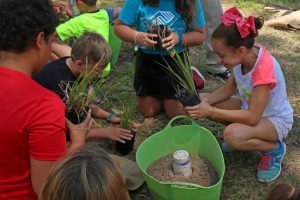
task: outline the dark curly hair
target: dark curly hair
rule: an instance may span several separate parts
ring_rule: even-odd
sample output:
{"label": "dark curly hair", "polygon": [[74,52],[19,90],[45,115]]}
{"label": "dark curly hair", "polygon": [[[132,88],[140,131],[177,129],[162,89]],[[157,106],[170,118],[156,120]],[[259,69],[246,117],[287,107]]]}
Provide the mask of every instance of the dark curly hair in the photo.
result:
{"label": "dark curly hair", "polygon": [[[175,0],[175,6],[176,10],[182,17],[186,22],[188,28],[192,27],[192,25],[193,25],[196,13],[196,1],[194,0]],[[155,7],[155,6],[159,6],[159,0],[143,0],[143,4],[148,4]]]}
{"label": "dark curly hair", "polygon": [[46,40],[48,40],[50,35],[55,31],[55,28],[58,24],[58,20],[57,15],[51,6],[49,0],[0,0],[0,31],[0,51],[9,51],[19,53],[23,52],[28,46],[34,42],[36,37],[40,32],[44,32]]}
{"label": "dark curly hair", "polygon": [[230,25],[226,26],[222,23],[218,26],[212,35],[212,38],[216,38],[223,39],[226,45],[226,46],[236,48],[236,49],[242,46],[244,46],[250,49],[254,46],[255,41],[255,37],[258,36],[258,30],[261,29],[264,23],[264,18],[262,17],[256,17],[254,18],[255,26],[257,33],[255,34],[253,33],[249,34],[246,38],[242,38],[235,24]]}

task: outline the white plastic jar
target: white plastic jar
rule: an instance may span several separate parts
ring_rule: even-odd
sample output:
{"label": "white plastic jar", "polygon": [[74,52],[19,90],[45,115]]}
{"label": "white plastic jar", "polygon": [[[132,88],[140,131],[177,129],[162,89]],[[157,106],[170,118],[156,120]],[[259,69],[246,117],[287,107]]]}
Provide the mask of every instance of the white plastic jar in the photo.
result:
{"label": "white plastic jar", "polygon": [[189,177],[192,173],[191,162],[190,164],[189,157],[189,153],[187,151],[183,150],[179,150],[175,152],[174,151],[173,158],[173,171],[175,175],[179,175],[181,174],[185,176],[185,177]]}

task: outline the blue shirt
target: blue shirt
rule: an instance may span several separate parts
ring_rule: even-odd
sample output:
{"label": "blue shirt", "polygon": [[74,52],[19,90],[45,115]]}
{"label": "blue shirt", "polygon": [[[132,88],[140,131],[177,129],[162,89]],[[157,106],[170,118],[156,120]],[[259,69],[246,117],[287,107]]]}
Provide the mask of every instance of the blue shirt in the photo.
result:
{"label": "blue shirt", "polygon": [[[142,0],[126,0],[124,5],[118,18],[126,25],[136,27],[137,30],[143,32],[147,32],[147,27],[152,24],[163,24],[167,26],[174,32],[181,34],[188,32],[188,30],[186,26],[186,22],[176,10],[175,5],[175,0],[160,0],[159,6],[157,7],[150,6],[149,4],[145,5],[142,2]],[[193,29],[200,28],[205,26],[205,21],[203,12],[200,0],[196,0],[196,14],[193,26],[190,28]],[[166,55],[170,53],[166,50],[160,51],[156,51],[153,49],[147,48],[140,46],[143,52],[147,53],[156,54],[161,54]],[[182,52],[185,48],[181,45],[177,45],[176,48],[177,52]]]}

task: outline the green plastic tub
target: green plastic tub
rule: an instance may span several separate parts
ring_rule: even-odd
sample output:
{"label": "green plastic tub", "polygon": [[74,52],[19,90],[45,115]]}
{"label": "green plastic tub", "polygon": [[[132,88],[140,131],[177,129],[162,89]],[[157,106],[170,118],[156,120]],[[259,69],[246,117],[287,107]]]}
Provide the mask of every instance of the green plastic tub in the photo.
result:
{"label": "green plastic tub", "polygon": [[111,63],[110,61],[111,67],[112,67],[116,66],[118,59],[120,51],[121,46],[122,44],[122,40],[117,37],[114,32],[114,26],[110,24],[109,31],[109,40],[108,42],[112,50],[112,56]]}
{"label": "green plastic tub", "polygon": [[[147,185],[154,200],[219,200],[220,198],[221,189],[225,170],[224,158],[218,143],[216,139],[210,131],[200,126],[193,120],[185,116],[179,116],[172,119],[164,129],[145,140],[139,147],[136,154],[136,160],[139,167],[142,171]],[[150,176],[147,172],[148,167],[155,161],[171,153],[173,153],[180,149],[186,150],[190,153],[197,154],[209,160],[217,172],[219,180],[216,184],[209,187],[206,187],[195,184],[178,182],[164,183],[157,180]],[[181,125],[173,127],[172,125],[174,121],[179,119],[188,119],[192,123],[189,125]]]}

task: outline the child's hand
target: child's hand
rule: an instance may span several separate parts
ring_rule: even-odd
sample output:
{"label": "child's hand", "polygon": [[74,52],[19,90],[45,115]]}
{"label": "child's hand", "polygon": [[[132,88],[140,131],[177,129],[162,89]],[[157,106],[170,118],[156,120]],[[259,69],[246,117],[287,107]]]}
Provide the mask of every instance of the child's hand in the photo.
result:
{"label": "child's hand", "polygon": [[147,48],[153,48],[153,47],[157,42],[152,39],[157,37],[157,34],[146,33],[144,32],[138,32],[138,30],[135,34],[135,43],[141,45],[145,46]]}
{"label": "child's hand", "polygon": [[[116,127],[109,127],[105,128],[98,128],[98,131],[102,132],[102,133],[104,137],[114,141],[119,141],[117,142],[125,143],[125,140],[132,140],[130,139],[134,136],[131,133],[131,131],[124,129]],[[93,130],[94,132],[97,130]]]}
{"label": "child's hand", "polygon": [[211,115],[211,114],[213,111],[213,107],[210,106],[207,102],[202,100],[203,101],[199,104],[192,107],[185,107],[186,112],[194,119],[201,119]]}
{"label": "child's hand", "polygon": [[163,43],[162,47],[169,51],[170,50],[176,45],[178,44],[179,38],[178,34],[174,33],[175,32],[171,32],[169,36],[163,39],[162,38],[162,43]]}
{"label": "child's hand", "polygon": [[81,146],[85,144],[86,138],[92,125],[93,121],[92,117],[91,116],[91,109],[90,111],[89,109],[88,114],[85,120],[79,124],[74,124],[67,119],[66,120],[66,126],[68,127],[70,136],[71,142],[73,146]]}

